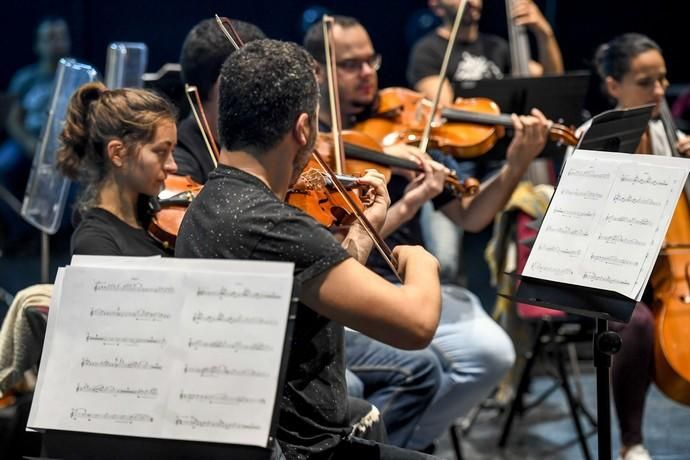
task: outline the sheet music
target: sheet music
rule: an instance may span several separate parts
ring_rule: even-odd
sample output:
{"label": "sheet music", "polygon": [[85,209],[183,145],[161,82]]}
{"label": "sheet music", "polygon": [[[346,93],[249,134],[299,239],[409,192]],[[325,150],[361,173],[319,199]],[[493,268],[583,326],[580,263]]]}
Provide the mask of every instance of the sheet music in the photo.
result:
{"label": "sheet music", "polygon": [[649,155],[637,155],[581,150],[576,150],[565,166],[559,183],[522,274],[527,276],[571,284],[614,291],[633,299],[640,299],[653,268],[677,202],[688,175],[690,160]]}
{"label": "sheet music", "polygon": [[45,349],[51,351],[41,363],[38,385],[28,424],[31,428],[69,430],[109,434],[266,446],[273,412],[292,290],[292,264],[270,263],[250,263],[250,270],[240,261],[216,261],[215,265],[224,265],[224,269],[215,271],[179,270],[181,266],[200,265],[209,261],[173,262],[178,268],[165,267],[170,260],[143,259],[137,268],[130,260],[118,267],[115,260],[111,266],[71,266],[62,271],[57,308],[50,311]]}

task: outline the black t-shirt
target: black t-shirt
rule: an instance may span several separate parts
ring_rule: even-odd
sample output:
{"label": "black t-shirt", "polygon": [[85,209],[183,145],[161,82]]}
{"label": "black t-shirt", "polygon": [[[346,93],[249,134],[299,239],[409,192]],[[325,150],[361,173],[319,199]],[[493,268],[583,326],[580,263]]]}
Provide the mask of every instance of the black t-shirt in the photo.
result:
{"label": "black t-shirt", "polygon": [[[191,257],[289,261],[295,264],[295,282],[298,286],[325,272],[349,257],[347,253],[326,228],[320,225],[310,216],[278,199],[272,191],[256,177],[231,167],[220,165],[210,175],[203,189],[190,206],[183,220],[176,243],[176,257]],[[280,411],[278,439],[287,458],[328,458],[330,450],[349,434],[347,393],[343,349],[343,326],[320,315],[300,302],[297,311]]]}
{"label": "black t-shirt", "polygon": [[[501,78],[510,72],[510,56],[507,42],[500,37],[493,35],[480,33],[476,41],[469,43],[457,41],[452,51],[447,70],[446,77],[452,82],[493,78]],[[419,40],[413,47],[408,63],[407,78],[410,85],[414,86],[422,79],[429,76],[438,75],[441,68],[448,40],[442,37],[434,30]]]}
{"label": "black t-shirt", "polygon": [[71,254],[119,256],[148,256],[167,255],[164,249],[150,237],[146,231],[140,228],[135,228],[126,223],[105,209],[95,207],[81,214],[81,220],[71,238]]}
{"label": "black t-shirt", "polygon": [[190,175],[194,181],[200,184],[204,184],[208,177],[209,172],[215,168],[207,147],[204,141],[200,130],[194,118],[191,114],[181,122],[178,127],[178,142],[174,151],[173,156],[177,165],[177,175],[185,176]]}

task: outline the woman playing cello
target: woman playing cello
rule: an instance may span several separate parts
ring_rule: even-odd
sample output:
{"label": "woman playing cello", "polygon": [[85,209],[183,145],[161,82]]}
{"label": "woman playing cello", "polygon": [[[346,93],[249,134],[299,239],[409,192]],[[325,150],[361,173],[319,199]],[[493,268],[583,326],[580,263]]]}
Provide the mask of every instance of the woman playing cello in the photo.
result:
{"label": "woman playing cello", "polygon": [[[669,142],[663,123],[659,118],[663,110],[665,91],[668,85],[665,62],[659,46],[646,36],[638,34],[624,34],[599,47],[595,55],[596,68],[604,84],[605,91],[616,103],[618,108],[629,108],[647,104],[656,104],[653,116],[639,149],[641,153],[650,153],[658,155],[671,155],[674,150],[686,157],[690,151],[690,138],[683,139],[678,142]],[[623,343],[621,350],[614,356],[612,366],[612,389],[621,432],[621,446],[620,457],[624,460],[650,460],[650,455],[643,445],[642,423],[646,396],[654,375],[654,318],[649,306],[655,300],[649,289],[643,297],[644,302],[638,303],[628,324],[611,323],[611,328],[621,335]],[[655,274],[650,285],[654,285]],[[582,129],[587,129],[587,124]]]}

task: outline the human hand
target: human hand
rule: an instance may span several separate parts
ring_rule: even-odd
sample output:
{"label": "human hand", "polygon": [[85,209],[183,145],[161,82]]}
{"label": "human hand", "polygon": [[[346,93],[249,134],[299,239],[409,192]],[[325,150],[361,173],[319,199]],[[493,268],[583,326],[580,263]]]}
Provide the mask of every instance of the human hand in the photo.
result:
{"label": "human hand", "polygon": [[364,214],[377,231],[380,231],[385,221],[387,212],[390,205],[390,197],[387,188],[385,177],[378,171],[374,169],[367,169],[364,175],[357,180],[361,184],[369,186],[368,190],[361,196],[362,201],[366,207]]}
{"label": "human hand", "polygon": [[543,149],[548,138],[548,132],[553,123],[545,117],[541,111],[533,108],[530,116],[522,116],[512,115],[514,126],[514,133],[513,138],[507,150],[507,159],[509,164],[522,168],[526,168],[530,161],[539,155]]}
{"label": "human hand", "polygon": [[440,265],[436,257],[434,256],[421,246],[403,245],[393,247],[392,254],[397,261],[397,270],[403,280],[405,277],[405,273],[409,266],[413,265],[421,267],[428,270],[436,270],[437,274],[440,269]]}
{"label": "human hand", "polygon": [[551,26],[546,19],[533,0],[514,0],[511,13],[515,24],[519,26],[526,26],[536,34],[547,36],[552,35],[553,31]]}

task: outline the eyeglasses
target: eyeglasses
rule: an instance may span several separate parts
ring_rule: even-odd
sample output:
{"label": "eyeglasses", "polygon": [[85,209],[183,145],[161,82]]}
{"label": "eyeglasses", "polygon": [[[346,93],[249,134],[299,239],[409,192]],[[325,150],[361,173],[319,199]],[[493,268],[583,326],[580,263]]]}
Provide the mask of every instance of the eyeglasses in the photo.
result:
{"label": "eyeglasses", "polygon": [[367,58],[363,59],[347,59],[336,63],[337,67],[348,73],[357,73],[361,71],[363,65],[366,64],[375,71],[378,71],[381,66],[382,59],[381,55],[377,53]]}

